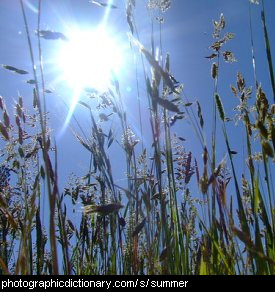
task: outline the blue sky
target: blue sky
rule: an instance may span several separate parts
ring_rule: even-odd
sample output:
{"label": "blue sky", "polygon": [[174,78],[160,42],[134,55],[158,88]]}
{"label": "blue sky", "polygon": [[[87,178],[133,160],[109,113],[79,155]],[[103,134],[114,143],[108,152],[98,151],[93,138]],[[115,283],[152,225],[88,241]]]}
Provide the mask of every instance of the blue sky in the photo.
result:
{"label": "blue sky", "polygon": [[[232,109],[238,104],[238,100],[233,98],[229,85],[235,83],[237,71],[242,71],[248,85],[254,86],[251,54],[248,9],[249,5],[248,0],[172,0],[172,7],[164,14],[165,22],[163,28],[163,52],[169,52],[171,59],[171,71],[178,81],[184,84],[185,91],[191,101],[199,100],[202,105],[205,120],[208,126],[207,133],[211,130],[213,81],[210,75],[211,62],[204,58],[212,53],[208,48],[212,44],[213,19],[218,20],[221,12],[225,14],[226,26],[225,32],[234,32],[237,36],[227,45],[227,49],[232,50],[238,62],[233,64],[222,64],[219,90],[228,116],[233,117],[234,113]],[[59,178],[63,186],[72,171],[82,176],[87,172],[89,155],[75,139],[68,128],[62,136],[59,135],[67,113],[62,100],[69,102],[71,97],[71,92],[63,85],[54,85],[55,93],[47,95],[48,110],[51,114],[51,122],[57,142],[59,158]],[[22,16],[20,10],[19,0],[0,0],[0,64],[6,64],[30,71],[31,66]],[[86,0],[43,0],[41,29],[47,29],[64,32],[66,28],[77,24],[78,28],[96,27],[103,20],[106,10],[91,4]],[[125,17],[124,0],[116,0],[112,2],[120,8],[111,11],[106,24],[108,30],[125,45],[125,64],[119,78],[129,120],[138,136],[138,120],[136,107],[135,74],[134,63],[128,43],[127,31],[129,31]],[[260,6],[252,5],[252,14],[258,78],[271,101],[271,89],[265,52],[264,38],[262,26],[260,19]],[[31,78],[14,74],[0,68],[0,93],[6,100],[11,113],[13,100],[19,92],[24,98],[25,104],[32,105],[32,87],[24,82]],[[142,43],[150,47],[150,18],[145,8],[147,0],[137,0],[136,20]],[[48,64],[61,42],[42,40],[43,57],[45,62],[46,84],[51,87],[55,78],[54,64]],[[187,122],[174,127],[176,132],[187,139],[185,146],[193,151],[200,159],[201,149],[190,127]],[[269,30],[272,52],[275,59],[275,37],[274,33],[275,21],[274,15],[275,7],[275,0],[265,0],[267,22]],[[26,10],[33,42],[37,41],[35,33],[37,17],[36,10],[37,0],[28,0]],[[239,148],[242,138],[241,133],[232,123],[229,127],[229,131],[233,147]],[[89,126],[88,119],[82,107],[77,107],[74,113],[86,130]],[[222,143],[218,149],[218,161],[224,157],[225,151]],[[144,76],[140,76],[141,96],[145,96]],[[113,165],[121,166],[121,159],[116,155],[112,155]],[[146,97],[142,103],[142,110],[148,109]],[[116,175],[118,180],[125,178],[122,172]],[[144,118],[144,127],[149,129],[149,122]],[[105,127],[116,126],[116,121],[111,122]],[[116,153],[119,148],[115,145],[112,151]],[[212,142],[208,138],[208,145]]]}

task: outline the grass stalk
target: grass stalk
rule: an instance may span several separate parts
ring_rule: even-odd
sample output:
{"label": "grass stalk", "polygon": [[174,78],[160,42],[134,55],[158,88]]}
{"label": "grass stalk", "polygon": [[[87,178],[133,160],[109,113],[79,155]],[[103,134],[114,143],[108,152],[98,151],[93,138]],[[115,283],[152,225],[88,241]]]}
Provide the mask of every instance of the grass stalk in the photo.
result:
{"label": "grass stalk", "polygon": [[50,161],[47,148],[46,129],[46,121],[42,109],[41,104],[40,93],[38,83],[38,81],[34,59],[33,50],[30,37],[29,29],[23,2],[24,1],[20,0],[20,4],[25,26],[27,36],[29,51],[31,59],[33,74],[35,82],[35,87],[37,96],[37,100],[39,113],[40,123],[42,135],[42,150],[45,167],[47,176],[47,183],[49,200],[50,212],[50,234],[51,248],[53,264],[53,270],[54,274],[58,274],[58,264],[57,251],[55,231],[55,199],[56,193],[52,191],[50,177]]}
{"label": "grass stalk", "polygon": [[273,92],[273,100],[275,104],[275,81],[273,65],[271,50],[268,31],[266,21],[266,15],[265,11],[264,0],[261,1],[262,5],[262,14],[261,12],[263,27],[264,31],[264,35],[266,48],[266,52],[269,69],[270,78],[271,80],[271,84]]}

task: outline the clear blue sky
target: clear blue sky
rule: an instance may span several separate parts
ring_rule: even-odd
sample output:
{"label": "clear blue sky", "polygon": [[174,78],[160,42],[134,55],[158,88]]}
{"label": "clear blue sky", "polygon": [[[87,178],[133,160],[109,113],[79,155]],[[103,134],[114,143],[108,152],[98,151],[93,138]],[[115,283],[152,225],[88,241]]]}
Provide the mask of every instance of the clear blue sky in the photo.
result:
{"label": "clear blue sky", "polygon": [[[231,109],[239,103],[233,98],[229,86],[235,83],[237,71],[243,72],[248,85],[254,86],[251,54],[248,9],[248,0],[172,0],[172,7],[165,15],[165,23],[163,27],[163,51],[171,54],[171,71],[178,81],[184,84],[186,93],[191,101],[198,99],[202,105],[203,110],[209,129],[211,129],[213,82],[210,75],[211,62],[204,58],[211,53],[208,48],[212,41],[212,20],[218,20],[221,12],[225,14],[226,24],[226,31],[236,33],[235,39],[228,44],[227,48],[233,51],[238,62],[233,64],[223,64],[221,71],[220,93],[228,116],[232,117],[235,113]],[[0,64],[6,64],[30,71],[31,66],[22,16],[20,10],[19,0],[0,0]],[[86,0],[43,0],[41,29],[47,29],[64,32],[66,26],[77,23],[79,27],[87,28],[98,25],[104,17],[105,9],[92,5]],[[58,145],[60,179],[63,185],[72,171],[82,175],[87,171],[89,154],[75,140],[68,129],[57,141]],[[272,102],[271,89],[266,58],[262,25],[260,18],[260,6],[252,5],[253,28],[255,41],[258,77]],[[19,91],[24,98],[25,103],[31,105],[32,101],[32,87],[24,82],[32,78],[13,74],[0,67],[0,94],[10,101],[10,113],[13,99]],[[132,59],[127,59],[127,64],[119,78],[127,107],[128,116],[133,128],[137,126],[137,109],[135,100],[135,70]],[[61,99],[68,101],[71,93],[62,86],[56,85],[54,93],[47,96],[47,101],[52,120],[51,124],[57,137],[66,116],[67,111]],[[113,34],[126,44],[128,28],[125,16],[124,0],[115,0],[112,2],[120,8],[111,11],[107,23]],[[145,8],[147,0],[137,0],[137,24],[140,32],[141,40],[147,47],[150,43],[150,21]],[[45,64],[46,80],[47,86],[52,86],[52,80],[56,78],[53,64],[47,64],[60,41],[52,41],[42,40],[42,47]],[[267,22],[269,30],[272,52],[275,63],[275,37],[274,33],[275,21],[274,15],[275,7],[275,0],[265,0]],[[180,123],[175,129],[179,135],[187,138],[186,148],[194,151],[197,155],[201,155],[201,150],[191,131],[191,127],[186,123]],[[35,11],[38,1],[34,0],[28,0],[27,15],[33,40],[37,41],[34,32],[36,28],[37,15]],[[241,134],[234,126],[230,126],[229,130],[233,143],[233,148],[240,145]],[[88,127],[87,117],[83,113],[83,108],[77,107],[75,114],[84,128]],[[145,88],[142,75],[139,80],[141,85],[141,95],[145,97]],[[112,158],[115,165],[120,165],[120,160],[115,154]],[[149,129],[149,121],[144,120],[144,127]],[[224,154],[223,149],[219,154],[219,159],[223,159]],[[143,109],[147,109],[146,98],[144,98]],[[122,179],[125,173],[120,173],[117,178]],[[124,56],[129,57],[127,51]]]}

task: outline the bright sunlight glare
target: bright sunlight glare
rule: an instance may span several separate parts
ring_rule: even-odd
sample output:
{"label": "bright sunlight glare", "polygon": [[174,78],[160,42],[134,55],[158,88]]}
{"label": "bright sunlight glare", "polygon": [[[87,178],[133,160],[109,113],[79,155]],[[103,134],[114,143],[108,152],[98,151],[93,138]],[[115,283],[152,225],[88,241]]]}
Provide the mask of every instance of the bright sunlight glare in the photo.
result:
{"label": "bright sunlight glare", "polygon": [[61,79],[66,82],[68,86],[80,91],[86,87],[91,87],[99,91],[103,91],[107,89],[111,82],[113,72],[118,75],[122,66],[122,46],[115,38],[111,37],[105,29],[103,27],[93,30],[76,30],[67,35],[69,40],[63,42],[59,51],[57,58],[57,64],[62,76]]}

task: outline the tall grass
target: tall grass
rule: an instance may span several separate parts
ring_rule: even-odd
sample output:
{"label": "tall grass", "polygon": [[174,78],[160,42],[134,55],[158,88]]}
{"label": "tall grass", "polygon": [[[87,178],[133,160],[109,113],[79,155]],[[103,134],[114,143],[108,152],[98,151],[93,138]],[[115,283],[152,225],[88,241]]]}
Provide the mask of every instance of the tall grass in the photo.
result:
{"label": "tall grass", "polygon": [[[130,37],[133,53],[137,55],[136,65],[141,64],[147,95],[152,146],[148,147],[136,137],[128,120],[118,79],[113,75],[113,88],[102,94],[95,94],[99,103],[95,105],[102,110],[101,117],[102,122],[97,123],[94,112],[95,102],[80,101],[79,106],[88,111],[90,122],[90,136],[86,136],[78,122],[81,132],[74,131],[74,135],[89,158],[89,167],[83,177],[73,177],[61,192],[58,181],[57,148],[51,135],[47,120],[41,44],[40,37],[41,1],[38,2],[38,45],[41,82],[36,71],[33,48],[23,1],[19,0],[25,27],[33,71],[33,109],[26,109],[21,95],[15,105],[15,119],[8,113],[4,98],[0,97],[0,108],[2,112],[0,127],[4,160],[0,168],[0,274],[150,274],[194,274],[205,275],[274,274],[275,254],[274,234],[275,230],[274,191],[272,177],[275,145],[274,108],[258,81],[255,66],[254,71],[256,87],[254,91],[247,86],[242,73],[237,74],[235,86],[231,86],[232,94],[240,101],[236,108],[236,116],[244,130],[246,143],[246,170],[240,174],[236,151],[232,147],[228,132],[230,118],[226,114],[218,84],[225,82],[222,75],[223,61],[230,63],[235,61],[233,53],[225,49],[227,42],[233,42],[234,34],[225,32],[226,22],[223,14],[214,23],[213,42],[210,47],[211,73],[214,82],[213,99],[213,122],[205,117],[200,102],[190,102],[181,85],[172,74],[169,55],[163,54],[162,18],[170,7],[171,1],[149,1],[149,9],[157,9],[157,26],[153,16],[151,48],[145,48],[141,42],[135,16],[135,0],[126,0],[126,15],[130,30]],[[202,157],[198,157],[184,146],[184,139],[173,132],[173,124],[188,122],[192,125],[195,139],[201,147]],[[113,173],[120,170],[120,166],[113,165],[110,149],[116,142],[125,160],[126,183],[119,185],[115,182]],[[120,126],[121,136],[114,136],[114,132],[102,123],[108,119],[107,111],[111,112]],[[140,98],[141,86],[136,68],[136,80],[139,121],[142,135],[147,124],[142,117]],[[44,183],[49,202],[49,222],[43,223],[41,212]],[[266,23],[263,16],[264,31],[269,69],[272,81],[272,65]],[[72,211],[78,208],[80,202],[83,208],[78,222],[72,219]],[[221,160],[217,155],[217,148],[225,145],[227,156]],[[212,123],[211,145],[207,146],[206,127]],[[252,61],[255,65],[252,23],[250,18]],[[217,137],[219,126],[223,134],[223,145]],[[161,56],[156,58],[156,46],[160,48]],[[154,38],[155,30],[159,31],[159,39]],[[232,196],[227,195],[229,187],[233,189]]]}

